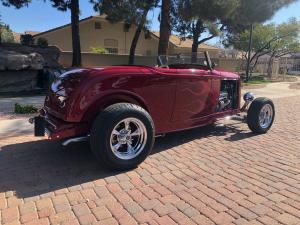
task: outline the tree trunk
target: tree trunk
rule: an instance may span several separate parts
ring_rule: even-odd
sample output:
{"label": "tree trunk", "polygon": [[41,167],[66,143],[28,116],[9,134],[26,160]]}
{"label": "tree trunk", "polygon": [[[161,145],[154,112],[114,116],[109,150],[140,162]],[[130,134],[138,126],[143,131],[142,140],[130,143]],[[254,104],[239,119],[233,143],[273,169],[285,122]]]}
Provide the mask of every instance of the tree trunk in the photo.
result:
{"label": "tree trunk", "polygon": [[0,46],[2,43],[2,27],[0,23]]}
{"label": "tree trunk", "polygon": [[72,42],[73,54],[72,67],[79,67],[82,65],[81,62],[81,47],[80,42],[79,23],[79,0],[72,0],[71,3],[71,18],[72,36]]}
{"label": "tree trunk", "polygon": [[193,63],[197,63],[198,47],[199,46],[198,41],[198,37],[193,36],[192,52],[191,61],[192,65]]}
{"label": "tree trunk", "polygon": [[135,52],[138,42],[140,35],[145,24],[146,23],[147,15],[150,9],[150,7],[147,7],[144,11],[142,18],[137,28],[131,44],[130,50],[129,61],[129,65],[133,65],[134,64],[135,56]]}
{"label": "tree trunk", "polygon": [[158,55],[167,55],[168,51],[169,40],[171,32],[170,17],[171,0],[162,0],[161,13],[160,32],[160,36],[158,50]]}
{"label": "tree trunk", "polygon": [[191,58],[191,63],[197,63],[198,48],[199,44],[199,39],[201,31],[202,24],[200,20],[197,20],[197,21],[193,28],[193,40]]}
{"label": "tree trunk", "polygon": [[270,78],[272,78],[273,68],[274,58],[275,54],[273,53],[270,58],[268,63],[267,76]]}

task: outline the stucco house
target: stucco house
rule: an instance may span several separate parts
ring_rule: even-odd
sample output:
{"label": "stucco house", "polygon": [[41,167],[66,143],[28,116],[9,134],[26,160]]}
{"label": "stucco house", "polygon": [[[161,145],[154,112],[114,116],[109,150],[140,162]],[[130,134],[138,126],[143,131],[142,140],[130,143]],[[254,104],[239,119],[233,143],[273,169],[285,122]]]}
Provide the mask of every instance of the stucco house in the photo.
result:
{"label": "stucco house", "polygon": [[[81,20],[79,24],[80,30],[81,48],[82,52],[91,52],[93,47],[98,47],[105,48],[111,54],[128,55],[130,48],[132,39],[135,32],[135,26],[127,27],[124,22],[112,23],[107,20],[102,16],[91,16]],[[71,25],[69,24],[33,35],[36,40],[41,37],[47,39],[49,44],[59,47],[61,51],[67,52],[72,51],[71,30]],[[156,56],[158,47],[159,39],[158,32],[142,32],[136,50],[136,55],[151,56]],[[169,54],[191,53],[192,41],[187,38],[184,42],[178,37],[173,34],[170,38],[169,47]],[[209,51],[212,57],[218,57],[221,50],[217,47],[203,44],[199,47],[199,51]]]}

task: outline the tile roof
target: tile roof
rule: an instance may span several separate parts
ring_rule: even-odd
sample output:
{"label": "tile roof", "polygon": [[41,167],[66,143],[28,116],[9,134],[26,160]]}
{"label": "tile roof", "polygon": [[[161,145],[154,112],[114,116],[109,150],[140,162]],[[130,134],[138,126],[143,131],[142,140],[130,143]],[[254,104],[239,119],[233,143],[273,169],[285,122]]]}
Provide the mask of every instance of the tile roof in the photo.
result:
{"label": "tile roof", "polygon": [[[187,48],[192,48],[193,41],[190,39],[186,38],[185,40],[181,40],[179,36],[173,35],[171,35],[170,38],[170,42],[176,46],[176,47]],[[211,45],[205,44],[204,43],[199,46],[200,49],[218,50],[221,48],[219,48]],[[153,32],[153,34],[159,38],[159,32]]]}

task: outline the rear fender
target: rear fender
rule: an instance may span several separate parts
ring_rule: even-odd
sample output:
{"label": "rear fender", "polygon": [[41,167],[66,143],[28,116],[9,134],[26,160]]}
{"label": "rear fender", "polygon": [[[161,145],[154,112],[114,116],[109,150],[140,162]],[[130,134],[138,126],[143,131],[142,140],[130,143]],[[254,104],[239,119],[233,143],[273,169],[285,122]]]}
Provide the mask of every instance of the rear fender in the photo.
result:
{"label": "rear fender", "polygon": [[110,94],[102,97],[93,102],[84,115],[82,121],[87,122],[90,124],[92,123],[100,112],[111,105],[118,103],[131,103],[139,106],[149,112],[149,111],[144,101],[139,97],[132,94],[126,93],[117,93],[113,94]]}

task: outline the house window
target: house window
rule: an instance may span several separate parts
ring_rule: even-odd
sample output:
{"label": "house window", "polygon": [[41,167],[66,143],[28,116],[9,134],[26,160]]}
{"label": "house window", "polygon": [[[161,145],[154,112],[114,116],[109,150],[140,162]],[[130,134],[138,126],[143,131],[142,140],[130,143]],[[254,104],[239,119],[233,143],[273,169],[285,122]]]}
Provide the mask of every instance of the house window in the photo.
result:
{"label": "house window", "polygon": [[107,47],[118,47],[118,40],[112,39],[105,39],[104,42],[104,46]]}
{"label": "house window", "polygon": [[107,50],[109,54],[118,54],[118,40],[112,39],[105,39],[104,42],[104,46]]}
{"label": "house window", "polygon": [[95,22],[94,27],[95,25],[95,29],[102,29],[102,25],[101,22]]}
{"label": "house window", "polygon": [[107,50],[109,54],[118,54],[118,48],[106,48],[106,50]]}

